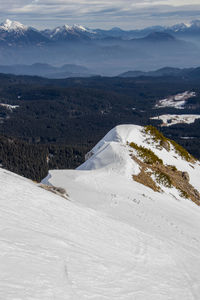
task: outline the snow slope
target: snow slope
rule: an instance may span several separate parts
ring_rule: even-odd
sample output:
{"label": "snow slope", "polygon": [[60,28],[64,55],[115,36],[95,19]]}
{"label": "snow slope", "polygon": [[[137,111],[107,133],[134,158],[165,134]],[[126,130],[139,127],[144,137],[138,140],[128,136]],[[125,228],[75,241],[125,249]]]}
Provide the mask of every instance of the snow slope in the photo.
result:
{"label": "snow slope", "polygon": [[[164,193],[156,193],[152,190],[132,180],[132,175],[139,173],[139,167],[130,157],[130,147],[126,144],[131,141],[143,146],[149,147],[167,164],[175,165],[178,170],[187,171],[190,177],[190,182],[196,189],[200,190],[200,181],[199,183],[200,170],[199,161],[192,165],[180,158],[172,148],[170,152],[164,149],[160,150],[144,136],[142,127],[131,125],[123,125],[115,128],[108,133],[92,150],[88,155],[89,159],[75,171],[65,170],[55,170],[50,172],[48,177],[45,181],[51,184],[61,186],[67,189],[73,200],[73,202],[85,207],[92,208],[105,216],[122,224],[126,224],[135,230],[150,237],[154,242],[157,240],[162,244],[160,251],[168,254],[174,262],[173,271],[171,275],[172,283],[167,275],[168,263],[160,263],[157,267],[163,269],[158,278],[155,271],[154,285],[151,284],[152,291],[142,296],[135,295],[135,299],[198,299],[198,293],[200,289],[200,281],[195,278],[200,271],[200,261],[198,253],[200,244],[200,239],[199,228],[200,224],[199,213],[199,208],[189,200],[180,197],[176,189],[163,188]],[[180,289],[187,286],[189,293],[185,292],[180,296],[179,292],[175,291],[173,285],[177,282],[177,288]],[[173,272],[181,274],[183,282],[179,282],[173,276]],[[149,258],[149,254],[143,248],[143,251],[145,265]],[[155,286],[160,285],[161,281],[164,288],[165,292],[161,291],[159,287],[155,294],[154,292]],[[139,266],[141,279],[144,275],[143,266]],[[144,291],[147,283],[140,290]],[[149,239],[145,244],[149,247]],[[156,256],[151,257],[152,263]],[[128,299],[123,294],[122,299]],[[135,290],[135,285],[134,283],[132,289]],[[134,299],[132,294],[129,299]],[[133,281],[135,284],[135,278],[134,276]]]}
{"label": "snow slope", "polygon": [[[138,143],[145,143],[141,127],[129,125],[116,127],[101,140],[92,151],[91,156],[78,170],[63,170],[51,171],[48,177],[44,181],[67,189],[69,200],[63,198],[42,189],[32,182],[5,170],[0,169],[0,287],[0,299],[8,300],[13,299],[49,299],[63,300],[68,299],[85,299],[105,300],[117,299],[124,300],[143,299],[154,300],[158,299],[185,300],[199,299],[200,287],[199,275],[200,269],[200,212],[199,207],[189,200],[179,197],[174,190],[158,193],[132,180],[132,174],[139,173],[139,167],[131,158],[129,154],[130,148],[126,141],[134,141]],[[192,170],[199,173],[199,166],[197,162]],[[160,155],[165,155],[164,150],[160,150]],[[180,159],[179,164],[184,168],[184,164]],[[170,159],[169,155],[166,160]]]}
{"label": "snow slope", "polygon": [[[106,178],[104,177],[116,176],[132,185],[137,183],[132,182],[132,175],[139,173],[139,166],[130,158],[131,149],[127,143],[133,142],[140,146],[152,149],[157,156],[162,159],[165,165],[174,165],[178,170],[188,172],[190,177],[190,183],[200,192],[200,183],[199,179],[200,173],[200,162],[198,161],[193,164],[189,163],[178,155],[172,145],[169,153],[165,148],[159,149],[151,137],[143,133],[143,127],[135,125],[120,125],[111,130],[86,156],[87,159],[85,163],[80,166],[76,171],[62,170],[53,170],[49,172],[49,177],[43,181],[46,183],[50,183],[56,186],[60,185],[68,189],[67,180],[63,178],[65,175],[70,177],[73,176],[79,180],[87,181],[87,177],[95,178],[96,176]],[[77,172],[77,170],[82,171],[89,171],[87,172]],[[170,188],[170,194],[174,193]],[[140,184],[138,189],[141,189]]]}

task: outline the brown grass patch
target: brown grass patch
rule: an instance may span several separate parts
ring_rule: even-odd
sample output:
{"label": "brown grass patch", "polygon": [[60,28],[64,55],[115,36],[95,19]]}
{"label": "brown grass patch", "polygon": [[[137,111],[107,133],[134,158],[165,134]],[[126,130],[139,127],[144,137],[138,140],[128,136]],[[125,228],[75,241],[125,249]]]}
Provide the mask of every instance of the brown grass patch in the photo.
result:
{"label": "brown grass patch", "polygon": [[[132,159],[138,163],[140,167],[141,171],[138,175],[133,175],[133,179],[138,182],[148,187],[157,192],[162,191],[158,184],[166,186],[167,188],[174,187],[178,190],[181,197],[190,199],[198,205],[200,206],[200,195],[198,191],[189,183],[189,177],[186,172],[182,172],[178,170],[173,166],[161,164],[158,162],[151,164],[151,165],[141,161],[134,155],[132,153]],[[155,176],[155,181],[150,177],[154,174]]]}
{"label": "brown grass patch", "polygon": [[52,186],[47,185],[43,184],[40,184],[39,187],[51,192],[60,196],[66,199],[68,199],[69,196],[64,188]]}

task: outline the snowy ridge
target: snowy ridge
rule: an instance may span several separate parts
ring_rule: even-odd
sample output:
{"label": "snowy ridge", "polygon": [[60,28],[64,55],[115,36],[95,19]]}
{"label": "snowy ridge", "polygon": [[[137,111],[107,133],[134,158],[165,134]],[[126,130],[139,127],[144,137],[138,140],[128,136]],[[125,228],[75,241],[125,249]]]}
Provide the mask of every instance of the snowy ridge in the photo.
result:
{"label": "snowy ridge", "polygon": [[53,39],[68,37],[68,36],[75,37],[80,37],[78,38],[85,37],[90,37],[95,34],[92,30],[88,29],[83,26],[75,24],[72,26],[70,26],[66,24],[64,26],[60,26],[55,28],[56,29],[51,30],[47,30],[48,32],[49,37]]}
{"label": "snowy ridge", "polygon": [[200,208],[190,200],[180,196],[175,188],[165,188],[161,194],[133,180],[131,175],[139,173],[140,166],[132,159],[132,155],[135,150],[130,147],[131,142],[148,147],[163,159],[164,163],[176,163],[177,167],[189,172],[190,180],[199,190],[199,183],[200,169],[198,161],[190,163],[179,157],[172,147],[170,151],[157,147],[150,134],[144,132],[144,127],[132,125],[121,125],[111,130],[92,150],[87,161],[76,170],[58,170],[50,171],[48,177],[42,182],[66,189],[69,201],[41,188],[32,182],[5,170],[0,169],[0,269],[0,298],[8,300],[14,299],[75,300],[87,300],[91,299],[100,300],[131,300],[136,299],[147,300],[198,300],[200,291],[199,273],[200,269]]}
{"label": "snowy ridge", "polygon": [[[200,176],[200,167],[199,162],[194,163],[195,168],[187,161],[178,154],[172,144],[169,152],[163,147],[159,148],[152,138],[152,137],[145,133],[144,132],[144,127],[139,126],[135,125],[120,125],[111,130],[87,155],[86,158],[90,158],[76,170],[91,170],[99,169],[99,172],[114,172],[118,174],[125,175],[132,180],[132,175],[139,173],[139,166],[131,159],[130,154],[131,149],[127,143],[133,142],[140,146],[150,149],[161,159],[165,165],[173,165],[179,170],[188,172],[190,177],[190,181],[193,186],[200,191],[200,183],[198,179],[198,173]],[[55,171],[51,171],[50,174],[52,175]]]}
{"label": "snowy ridge", "polygon": [[126,141],[130,141],[138,135],[141,128],[138,126],[128,126],[124,125],[118,126],[113,129],[86,155],[86,159],[92,157],[79,167],[78,170],[91,170],[105,168],[104,172],[115,172],[118,174],[125,175],[131,179],[133,174],[137,174],[139,171],[138,165],[134,163],[129,154],[126,147]]}
{"label": "snowy ridge", "polygon": [[[63,33],[67,32],[70,34],[85,34],[92,38],[99,38],[113,36],[112,32],[118,32],[119,36],[123,37],[125,32],[127,35],[126,39],[131,39],[134,37],[134,33],[139,31],[137,30],[131,30],[125,31],[119,28],[113,28],[109,30],[105,30],[97,29],[96,30],[85,27],[84,26],[75,24],[71,26],[64,24],[66,25],[56,27],[52,31],[51,29],[47,29],[41,32],[47,34],[51,38],[52,38],[59,33]],[[170,27],[164,26],[159,26],[149,27],[142,30],[149,32],[155,31],[174,33],[187,33],[198,32],[200,27],[200,20],[194,20],[189,23],[184,23],[176,24]],[[25,26],[19,22],[10,20],[11,19],[6,19],[0,26],[0,30],[11,32],[21,32],[26,30],[31,27]],[[40,31],[36,29],[32,28],[30,29],[34,30],[40,33]]]}
{"label": "snowy ridge", "polygon": [[84,32],[88,31],[86,28],[80,25],[73,24],[75,25],[71,26],[70,26],[66,24],[65,25],[61,27],[57,27],[54,32],[55,34],[59,32],[66,31],[72,32],[75,31],[79,31]]}
{"label": "snowy ridge", "polygon": [[81,31],[87,31],[89,30],[84,27],[85,26],[75,24],[71,27],[73,28]]}
{"label": "snowy ridge", "polygon": [[200,28],[200,20],[193,20],[193,21],[186,23],[180,23],[170,26],[160,27],[165,29],[168,30],[169,30],[176,33],[180,33],[189,31],[194,30],[196,30]]}

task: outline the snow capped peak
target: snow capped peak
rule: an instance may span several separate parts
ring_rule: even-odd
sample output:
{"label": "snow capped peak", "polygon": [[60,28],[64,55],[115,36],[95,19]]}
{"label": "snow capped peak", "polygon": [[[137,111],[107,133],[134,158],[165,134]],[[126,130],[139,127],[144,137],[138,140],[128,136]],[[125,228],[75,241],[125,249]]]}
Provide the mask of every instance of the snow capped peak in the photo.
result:
{"label": "snow capped peak", "polygon": [[184,23],[184,25],[188,28],[190,28],[191,27],[191,23]]}
{"label": "snow capped peak", "polygon": [[173,26],[170,28],[176,32],[180,31],[184,31],[188,29],[199,29],[200,27],[200,20],[194,20],[188,23],[182,23],[173,25]]}
{"label": "snow capped peak", "polygon": [[65,29],[67,31],[73,31],[86,33],[87,32],[91,33],[94,31],[90,30],[90,29],[78,24],[73,24],[75,25],[70,26],[66,24],[62,27],[59,27]]}
{"label": "snow capped peak", "polygon": [[200,28],[200,20],[193,20],[190,25],[190,27],[195,27]]}
{"label": "snow capped peak", "polygon": [[200,27],[200,20],[194,20],[188,23],[183,23],[174,25],[174,27],[185,29],[193,27]]}
{"label": "snow capped peak", "polygon": [[[72,29],[70,28],[72,27],[66,24],[63,26],[64,29],[68,30]],[[61,28],[61,27],[57,27],[60,28]]]}
{"label": "snow capped peak", "polygon": [[191,25],[190,24],[180,23],[181,24],[176,24],[171,27],[171,29],[175,31],[176,32],[182,30],[184,30],[190,27]]}
{"label": "snow capped peak", "polygon": [[65,30],[63,31],[69,31],[69,32],[73,31],[77,31],[86,32],[89,30],[84,27],[80,25],[75,24],[71,26],[67,24],[66,24],[63,26],[57,27],[56,30],[57,32]]}
{"label": "snow capped peak", "polygon": [[20,31],[18,30],[22,31],[27,29],[28,28],[19,22],[15,21],[11,21],[10,19],[6,19],[6,21],[0,25],[0,29],[2,29],[6,31]]}
{"label": "snow capped peak", "polygon": [[65,24],[65,25],[57,27],[50,32],[50,38],[52,38],[56,40],[63,40],[67,39],[87,38],[94,37],[92,36],[96,33],[95,32],[80,25],[76,25],[76,24],[71,26],[67,24]]}

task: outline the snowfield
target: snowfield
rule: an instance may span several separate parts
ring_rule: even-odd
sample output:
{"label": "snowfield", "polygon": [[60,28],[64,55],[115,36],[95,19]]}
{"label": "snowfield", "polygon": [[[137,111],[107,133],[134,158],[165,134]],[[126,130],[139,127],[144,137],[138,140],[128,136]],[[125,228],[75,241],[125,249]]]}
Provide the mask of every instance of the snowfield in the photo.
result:
{"label": "snowfield", "polygon": [[4,107],[9,110],[12,111],[17,108],[19,108],[19,105],[13,105],[2,103],[0,103],[0,106]]}
{"label": "snowfield", "polygon": [[146,141],[141,127],[132,125],[122,125],[111,130],[92,150],[87,161],[76,170],[61,170],[51,171],[43,182],[65,188],[70,196],[67,200],[41,188],[32,182],[0,168],[0,271],[0,299],[41,300],[46,299],[67,300],[81,300],[85,299],[106,300],[152,300],[162,299],[173,300],[188,300],[199,299],[200,289],[200,257],[199,253],[200,245],[200,208],[191,201],[180,197],[175,189],[164,189],[163,193],[158,193],[134,181],[131,175],[139,173],[139,166],[130,158],[130,148],[127,143],[132,141],[144,145],[145,143],[167,162],[173,163],[181,169],[188,171],[191,183],[200,190],[199,178],[200,174],[199,162],[194,163],[192,167],[173,152],[168,152],[164,149],[160,150],[155,148]]}
{"label": "snowfield", "polygon": [[155,108],[173,107],[177,109],[184,109],[185,103],[186,105],[187,100],[193,97],[196,97],[196,93],[195,92],[187,91],[186,92],[180,93],[176,95],[170,96],[164,99],[159,100],[157,104],[156,103]]}
{"label": "snowfield", "polygon": [[157,117],[153,117],[150,119],[160,120],[162,121],[162,125],[160,126],[171,126],[177,124],[183,123],[186,124],[190,124],[196,122],[194,121],[200,118],[200,115],[182,114],[184,115],[171,115],[167,114],[165,115],[161,115]]}

